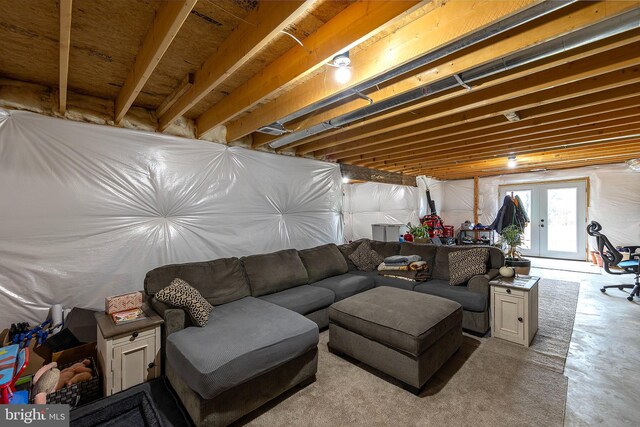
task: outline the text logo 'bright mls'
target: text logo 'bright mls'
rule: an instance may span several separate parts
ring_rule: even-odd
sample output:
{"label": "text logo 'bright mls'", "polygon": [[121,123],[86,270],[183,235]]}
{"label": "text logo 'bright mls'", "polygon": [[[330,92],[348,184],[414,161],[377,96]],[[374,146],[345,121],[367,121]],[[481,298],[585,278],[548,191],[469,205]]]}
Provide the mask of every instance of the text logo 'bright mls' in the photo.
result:
{"label": "text logo 'bright mls'", "polygon": [[4,407],[3,415],[0,419],[0,426],[16,426],[20,425],[47,426],[69,426],[69,405],[10,405]]}

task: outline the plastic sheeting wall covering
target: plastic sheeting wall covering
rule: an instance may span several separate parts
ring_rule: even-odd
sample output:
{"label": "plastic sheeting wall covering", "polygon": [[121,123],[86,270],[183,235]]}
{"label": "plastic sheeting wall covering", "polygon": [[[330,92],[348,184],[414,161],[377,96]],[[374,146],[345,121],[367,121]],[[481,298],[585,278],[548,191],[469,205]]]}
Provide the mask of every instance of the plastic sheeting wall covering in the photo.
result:
{"label": "plastic sheeting wall covering", "polygon": [[[478,220],[484,224],[490,224],[495,217],[502,201],[499,197],[499,185],[552,181],[583,178],[588,177],[590,182],[590,204],[588,208],[588,221],[595,220],[601,223],[604,232],[615,245],[640,245],[640,173],[632,171],[624,164],[615,164],[580,168],[518,174],[483,178],[479,178],[479,189],[481,214]],[[450,223],[458,228],[464,220],[473,220],[473,181],[469,180],[447,181],[444,188],[445,197],[444,216],[445,222]],[[594,239],[589,237],[588,241],[591,248],[595,245]]]}
{"label": "plastic sheeting wall covering", "polygon": [[381,223],[406,224],[410,222],[416,225],[419,221],[419,217],[426,214],[426,197],[425,192],[415,187],[368,182],[368,183],[349,184],[344,186],[344,203],[343,210],[345,229],[345,241],[372,237],[372,224]]}
{"label": "plastic sheeting wall covering", "polygon": [[0,312],[0,328],[18,321],[42,322],[51,304],[59,303],[66,307],[103,308],[105,296],[142,289],[144,276],[148,270],[164,264],[207,260],[294,248],[302,249],[329,242],[341,243],[343,239],[341,214],[342,186],[339,166],[329,163],[259,152],[207,142],[55,119],[25,112],[0,110],[0,290],[3,306]]}

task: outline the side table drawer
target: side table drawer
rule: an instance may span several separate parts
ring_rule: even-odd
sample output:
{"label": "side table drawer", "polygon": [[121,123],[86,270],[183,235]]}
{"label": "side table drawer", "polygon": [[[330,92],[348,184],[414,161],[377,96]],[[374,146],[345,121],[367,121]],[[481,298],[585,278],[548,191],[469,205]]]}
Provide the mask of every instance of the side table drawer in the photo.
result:
{"label": "side table drawer", "polygon": [[143,331],[136,331],[126,335],[113,339],[113,347],[120,345],[129,343],[134,342],[137,340],[141,340],[155,335],[155,328],[151,328]]}
{"label": "side table drawer", "polygon": [[524,298],[526,291],[518,289],[499,287],[501,286],[495,286],[493,291],[497,294],[504,295],[509,295],[515,297]]}

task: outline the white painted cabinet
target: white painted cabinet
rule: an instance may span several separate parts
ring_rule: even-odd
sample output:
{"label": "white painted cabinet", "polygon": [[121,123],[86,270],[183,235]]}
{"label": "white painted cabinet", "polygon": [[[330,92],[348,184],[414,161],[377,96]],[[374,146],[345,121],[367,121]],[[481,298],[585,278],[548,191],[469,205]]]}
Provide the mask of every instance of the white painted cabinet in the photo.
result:
{"label": "white painted cabinet", "polygon": [[110,395],[160,376],[161,372],[160,360],[161,338],[161,318],[159,324],[157,319],[147,319],[119,326],[115,326],[109,317],[104,315],[105,319],[99,319],[97,314],[98,322],[97,351],[101,370],[103,374],[104,392],[106,396]]}
{"label": "white painted cabinet", "polygon": [[507,279],[501,278],[491,282],[491,303],[492,325],[492,336],[526,346],[529,346],[538,329],[538,278],[534,277],[523,277],[525,278]]}

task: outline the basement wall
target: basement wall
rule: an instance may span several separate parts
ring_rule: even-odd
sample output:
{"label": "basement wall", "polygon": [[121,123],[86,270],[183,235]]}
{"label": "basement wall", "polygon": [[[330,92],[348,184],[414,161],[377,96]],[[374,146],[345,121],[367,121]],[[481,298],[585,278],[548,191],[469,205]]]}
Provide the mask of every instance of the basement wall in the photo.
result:
{"label": "basement wall", "polygon": [[[590,181],[590,203],[588,209],[588,221],[595,220],[601,224],[604,232],[615,245],[640,245],[640,173],[632,171],[624,164],[593,166],[580,168],[508,175],[494,177],[480,178],[479,183],[480,206],[482,210],[479,220],[483,225],[492,223],[502,202],[499,198],[498,185],[573,179],[588,177]],[[465,220],[473,220],[473,180],[456,180],[443,183],[444,200],[442,216],[447,224],[453,225],[458,229]],[[589,244],[592,248],[596,241],[589,237]]]}
{"label": "basement wall", "polygon": [[344,185],[344,202],[343,206],[344,230],[344,239],[348,241],[364,238],[372,238],[372,224],[383,223],[396,224],[419,223],[419,217],[424,216],[426,212],[426,196],[424,191],[416,187],[369,182]]}
{"label": "basement wall", "polygon": [[343,243],[341,172],[337,164],[260,152],[197,140],[58,119],[21,111],[0,110],[0,265],[1,326],[22,320],[37,323],[44,320],[51,304],[104,309],[104,297],[142,289],[146,272],[161,265],[271,252],[287,248],[303,249],[330,242]]}

